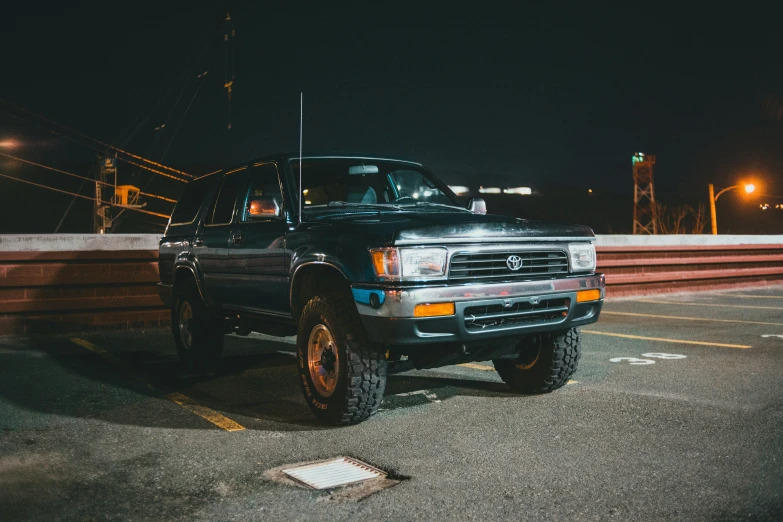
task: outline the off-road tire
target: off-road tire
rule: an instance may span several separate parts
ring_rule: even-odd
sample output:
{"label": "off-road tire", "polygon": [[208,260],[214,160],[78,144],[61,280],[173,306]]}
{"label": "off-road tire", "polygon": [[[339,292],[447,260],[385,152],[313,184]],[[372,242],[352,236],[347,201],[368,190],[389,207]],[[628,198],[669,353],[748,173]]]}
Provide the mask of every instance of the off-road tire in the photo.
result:
{"label": "off-road tire", "polygon": [[[318,420],[323,423],[333,425],[355,424],[365,420],[376,413],[381,404],[385,390],[387,364],[382,347],[372,344],[368,339],[353,300],[339,292],[331,292],[311,298],[303,308],[297,333],[298,377],[306,402]],[[311,378],[308,362],[308,344],[311,332],[317,325],[323,325],[329,330],[338,351],[338,372],[336,386],[330,396],[325,397],[319,393]]]}
{"label": "off-road tire", "polygon": [[522,350],[518,359],[501,359],[493,360],[494,367],[504,382],[517,392],[527,394],[541,394],[551,392],[565,385],[576,371],[581,355],[581,332],[577,327],[568,330],[538,334],[525,339],[521,344]]}
{"label": "off-road tire", "polygon": [[[211,312],[202,299],[195,282],[191,279],[186,279],[175,287],[175,297],[172,308],[172,329],[178,354],[183,362],[197,371],[207,371],[212,370],[221,358],[224,344],[224,332],[219,326],[217,319]],[[180,328],[180,312],[186,304],[190,306],[192,313],[192,341],[189,347],[183,339]]]}

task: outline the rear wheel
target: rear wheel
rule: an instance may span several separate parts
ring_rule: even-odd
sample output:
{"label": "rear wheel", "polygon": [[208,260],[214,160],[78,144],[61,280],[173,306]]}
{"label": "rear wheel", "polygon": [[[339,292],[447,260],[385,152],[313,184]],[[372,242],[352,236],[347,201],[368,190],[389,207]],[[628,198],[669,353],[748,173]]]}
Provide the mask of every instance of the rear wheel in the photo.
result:
{"label": "rear wheel", "polygon": [[299,379],[307,404],[320,422],[335,425],[353,424],[363,421],[376,413],[382,401],[386,383],[386,361],[382,350],[369,342],[353,303],[339,292],[334,292],[312,298],[305,306],[302,312],[297,337]]}
{"label": "rear wheel", "polygon": [[202,371],[210,369],[218,362],[222,354],[224,341],[224,336],[214,316],[210,314],[206,305],[202,300],[194,281],[188,279],[176,287],[175,292],[176,297],[172,309],[172,329],[178,353],[182,360]]}
{"label": "rear wheel", "polygon": [[528,394],[538,394],[547,393],[564,386],[576,371],[581,354],[581,332],[576,327],[568,330],[538,334],[524,339],[520,344],[520,353],[516,359],[497,359],[492,361],[496,370],[505,383],[518,392]]}

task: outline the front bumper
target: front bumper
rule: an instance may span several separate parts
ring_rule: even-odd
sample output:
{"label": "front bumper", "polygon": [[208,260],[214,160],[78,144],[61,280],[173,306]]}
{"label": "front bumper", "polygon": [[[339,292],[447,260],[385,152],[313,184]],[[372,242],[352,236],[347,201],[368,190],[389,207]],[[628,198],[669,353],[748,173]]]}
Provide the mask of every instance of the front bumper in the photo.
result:
{"label": "front bumper", "polygon": [[[605,282],[603,273],[588,276],[563,278],[555,280],[404,288],[372,288],[360,285],[352,285],[353,294],[361,319],[371,340],[388,346],[458,342],[462,343],[517,336],[535,332],[561,330],[597,322],[605,293]],[[454,302],[455,314],[450,316],[419,318],[413,317],[416,304]],[[601,299],[578,303],[576,295],[579,290],[599,289]],[[537,313],[539,303],[557,303],[563,310],[556,315]],[[476,309],[509,310],[509,314],[495,313],[492,320],[483,320],[472,313]],[[525,321],[509,320],[510,317],[521,317],[527,313]]]}

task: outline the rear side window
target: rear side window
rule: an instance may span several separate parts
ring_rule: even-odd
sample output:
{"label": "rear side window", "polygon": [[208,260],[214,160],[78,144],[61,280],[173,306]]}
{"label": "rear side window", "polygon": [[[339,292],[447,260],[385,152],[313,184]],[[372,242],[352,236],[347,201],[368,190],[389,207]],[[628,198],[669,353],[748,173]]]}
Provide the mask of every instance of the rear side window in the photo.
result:
{"label": "rear side window", "polygon": [[210,189],[217,180],[217,176],[209,176],[191,182],[186,185],[184,190],[177,203],[171,217],[171,225],[182,225],[192,223],[196,218],[203,202]]}
{"label": "rear side window", "polygon": [[240,189],[240,185],[244,178],[239,172],[232,174],[228,174],[224,176],[216,201],[214,205],[214,209],[208,217],[206,223],[211,225],[228,224],[232,221],[236,200]]}

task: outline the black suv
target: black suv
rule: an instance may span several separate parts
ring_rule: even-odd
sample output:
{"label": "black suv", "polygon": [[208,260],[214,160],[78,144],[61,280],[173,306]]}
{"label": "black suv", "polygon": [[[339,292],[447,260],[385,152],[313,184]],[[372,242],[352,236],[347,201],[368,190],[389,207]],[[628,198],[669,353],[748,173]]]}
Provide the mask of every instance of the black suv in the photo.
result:
{"label": "black suv", "polygon": [[204,370],[220,357],[226,332],[246,335],[253,331],[280,336],[297,335],[299,377],[306,401],[318,419],[331,424],[358,423],[375,413],[382,402],[387,373],[491,359],[502,380],[520,393],[546,393],[563,386],[575,372],[582,348],[579,327],[598,320],[604,296],[604,276],[595,273],[594,235],[588,227],[544,224],[529,220],[487,215],[483,200],[473,199],[466,203],[418,162],[362,156],[304,156],[279,154],[197,179],[186,186],[160,243],[160,294],[172,311],[172,329],[180,357]]}

